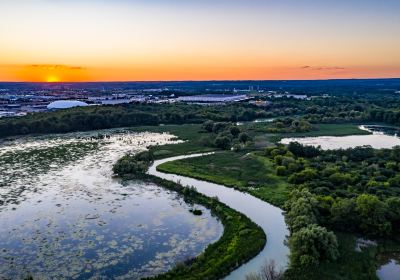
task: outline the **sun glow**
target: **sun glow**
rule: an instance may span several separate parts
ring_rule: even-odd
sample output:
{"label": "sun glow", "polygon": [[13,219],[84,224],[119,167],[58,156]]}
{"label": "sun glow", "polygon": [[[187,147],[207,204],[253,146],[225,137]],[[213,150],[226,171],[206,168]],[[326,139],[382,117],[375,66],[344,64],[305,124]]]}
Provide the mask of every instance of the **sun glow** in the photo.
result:
{"label": "sun glow", "polygon": [[60,79],[56,76],[49,76],[46,78],[46,82],[51,83],[60,82]]}

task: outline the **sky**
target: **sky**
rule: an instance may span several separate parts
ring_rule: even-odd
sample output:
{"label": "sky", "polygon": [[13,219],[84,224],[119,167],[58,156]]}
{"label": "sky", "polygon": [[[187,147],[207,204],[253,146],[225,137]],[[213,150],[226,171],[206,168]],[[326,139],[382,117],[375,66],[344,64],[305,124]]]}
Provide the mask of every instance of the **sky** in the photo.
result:
{"label": "sky", "polygon": [[400,15],[400,1],[394,0],[191,0],[0,0],[0,81],[41,81],[45,82],[70,81],[232,80],[320,79],[339,78],[383,78],[400,77]]}

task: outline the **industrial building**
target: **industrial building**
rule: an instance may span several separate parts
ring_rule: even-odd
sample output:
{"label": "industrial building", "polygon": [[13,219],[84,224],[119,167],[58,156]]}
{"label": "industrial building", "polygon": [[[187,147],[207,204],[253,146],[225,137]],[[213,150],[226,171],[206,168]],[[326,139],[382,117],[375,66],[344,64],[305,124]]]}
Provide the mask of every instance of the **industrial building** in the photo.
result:
{"label": "industrial building", "polygon": [[57,100],[59,101],[55,101],[49,104],[47,107],[48,110],[54,110],[67,109],[75,107],[89,106],[88,105],[87,103],[75,100]]}
{"label": "industrial building", "polygon": [[210,94],[206,95],[185,96],[178,97],[178,101],[182,102],[193,103],[228,103],[245,101],[251,99],[246,95],[229,95],[213,94]]}

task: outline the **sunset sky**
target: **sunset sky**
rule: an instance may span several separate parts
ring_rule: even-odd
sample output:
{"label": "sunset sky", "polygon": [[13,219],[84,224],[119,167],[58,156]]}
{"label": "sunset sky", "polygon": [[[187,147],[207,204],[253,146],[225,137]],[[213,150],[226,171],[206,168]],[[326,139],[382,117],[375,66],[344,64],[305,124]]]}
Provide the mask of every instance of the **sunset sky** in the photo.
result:
{"label": "sunset sky", "polygon": [[375,77],[400,77],[400,1],[394,0],[145,0],[0,0],[0,81],[134,81],[165,80],[278,79],[366,78]]}

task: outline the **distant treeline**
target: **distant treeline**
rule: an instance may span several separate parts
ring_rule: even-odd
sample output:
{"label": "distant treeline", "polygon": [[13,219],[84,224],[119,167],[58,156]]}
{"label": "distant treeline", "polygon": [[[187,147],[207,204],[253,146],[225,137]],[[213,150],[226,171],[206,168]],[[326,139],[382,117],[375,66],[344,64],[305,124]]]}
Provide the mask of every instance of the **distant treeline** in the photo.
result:
{"label": "distant treeline", "polygon": [[369,116],[369,120],[377,122],[382,122],[394,125],[400,125],[400,110],[393,110],[379,109],[375,109],[370,111]]}
{"label": "distant treeline", "polygon": [[0,137],[5,137],[9,136],[42,133],[61,133],[120,127],[166,124],[201,123],[206,120],[223,121],[246,121],[270,116],[265,111],[251,106],[237,104],[224,106],[205,106],[178,104],[177,105],[163,104],[132,104],[121,106],[104,106],[82,107],[45,113],[30,114],[24,117],[5,119],[0,120]]}
{"label": "distant treeline", "polygon": [[365,98],[355,98],[346,96],[327,98],[318,98],[310,100],[296,100],[292,98],[269,99],[258,95],[256,99],[266,99],[273,102],[267,107],[259,107],[244,103],[239,103],[224,105],[206,106],[183,104],[129,104],[117,106],[95,106],[74,108],[52,112],[30,114],[24,117],[0,119],[0,137],[41,133],[60,133],[122,127],[167,124],[202,123],[208,120],[220,122],[250,121],[259,118],[265,118],[283,116],[302,116],[302,120],[312,123],[336,123],[369,121],[384,122],[396,125],[400,124],[400,111],[397,109],[400,105],[398,98],[391,95],[373,95]]}

